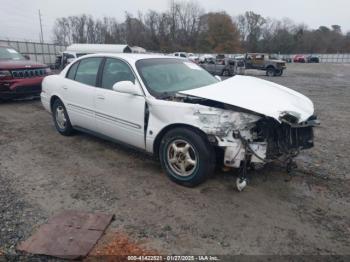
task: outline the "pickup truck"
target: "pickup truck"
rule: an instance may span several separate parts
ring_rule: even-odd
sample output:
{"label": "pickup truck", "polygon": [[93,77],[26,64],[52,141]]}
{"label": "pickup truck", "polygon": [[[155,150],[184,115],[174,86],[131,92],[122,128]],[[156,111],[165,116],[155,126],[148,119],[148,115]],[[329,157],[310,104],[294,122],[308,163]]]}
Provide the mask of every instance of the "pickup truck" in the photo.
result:
{"label": "pickup truck", "polygon": [[266,71],[266,75],[269,76],[282,76],[285,69],[286,69],[286,65],[285,61],[277,59],[265,53],[247,53],[244,58],[245,64],[245,68],[248,69],[254,69]]}
{"label": "pickup truck", "polygon": [[200,66],[210,73],[214,75],[229,76],[233,76],[235,73],[235,61],[231,59],[226,58],[224,59],[217,59],[208,57],[200,61],[199,64]]}

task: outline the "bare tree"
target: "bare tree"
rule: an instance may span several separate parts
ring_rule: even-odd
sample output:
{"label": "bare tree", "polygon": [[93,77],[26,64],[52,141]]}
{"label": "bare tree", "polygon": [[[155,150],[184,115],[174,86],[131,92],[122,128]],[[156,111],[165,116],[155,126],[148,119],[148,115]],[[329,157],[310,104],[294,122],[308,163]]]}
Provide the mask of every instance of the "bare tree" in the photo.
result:
{"label": "bare tree", "polygon": [[168,10],[164,12],[149,11],[145,12],[139,12],[136,17],[128,13],[125,14],[125,20],[120,23],[114,18],[106,17],[95,19],[90,15],[70,16],[57,19],[53,30],[54,42],[59,44],[66,45],[73,43],[96,43],[117,44],[126,43],[130,45],[138,45],[150,50],[166,52],[182,51],[219,52],[234,52],[241,51],[279,53],[308,53],[341,52],[350,51],[350,34],[343,35],[340,25],[322,26],[315,30],[311,30],[305,24],[297,25],[289,19],[278,20],[270,18],[265,18],[253,12],[247,12],[233,19],[227,13],[205,13],[202,7],[195,1],[186,1],[170,0]]}

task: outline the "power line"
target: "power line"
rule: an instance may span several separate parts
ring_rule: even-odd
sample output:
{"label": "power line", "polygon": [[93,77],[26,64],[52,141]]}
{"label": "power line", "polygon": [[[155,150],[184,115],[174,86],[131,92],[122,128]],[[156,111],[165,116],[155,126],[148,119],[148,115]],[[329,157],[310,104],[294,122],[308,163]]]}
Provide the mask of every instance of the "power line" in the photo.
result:
{"label": "power line", "polygon": [[41,35],[41,43],[44,43],[44,39],[42,25],[42,18],[41,14],[40,9],[38,10],[39,16],[40,27]]}

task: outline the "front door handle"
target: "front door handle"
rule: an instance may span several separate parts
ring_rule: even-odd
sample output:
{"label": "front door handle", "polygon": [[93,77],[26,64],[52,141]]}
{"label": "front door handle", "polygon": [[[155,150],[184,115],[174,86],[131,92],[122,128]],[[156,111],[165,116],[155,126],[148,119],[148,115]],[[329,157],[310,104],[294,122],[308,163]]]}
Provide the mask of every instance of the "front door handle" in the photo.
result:
{"label": "front door handle", "polygon": [[102,95],[97,95],[97,99],[101,100],[105,100],[105,97]]}
{"label": "front door handle", "polygon": [[63,89],[66,90],[69,88],[66,86],[62,86]]}

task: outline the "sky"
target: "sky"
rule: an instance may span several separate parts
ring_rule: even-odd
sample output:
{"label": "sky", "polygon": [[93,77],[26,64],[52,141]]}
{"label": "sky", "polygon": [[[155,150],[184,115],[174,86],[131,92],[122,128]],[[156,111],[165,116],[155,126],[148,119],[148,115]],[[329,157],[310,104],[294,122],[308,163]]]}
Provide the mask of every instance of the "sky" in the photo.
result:
{"label": "sky", "polygon": [[[38,10],[40,9],[42,16],[43,32],[45,42],[52,42],[52,32],[55,19],[59,17],[63,17],[71,15],[90,14],[95,18],[99,18],[105,16],[115,17],[118,21],[123,21],[125,16],[125,11],[135,15],[140,11],[144,12],[150,9],[158,11],[165,11],[169,5],[169,0],[127,0],[125,1],[113,0],[5,0],[0,0],[0,39],[23,40],[25,39],[38,41],[40,33],[39,19]],[[350,0],[270,0],[266,1],[260,0],[194,0],[203,7],[206,12],[213,11],[225,11],[232,16],[236,16],[247,11],[253,11],[262,15],[262,16],[280,19],[287,17],[298,23],[304,23],[311,28],[317,28],[321,25],[330,26],[334,24],[340,24],[344,32],[350,31]]]}

